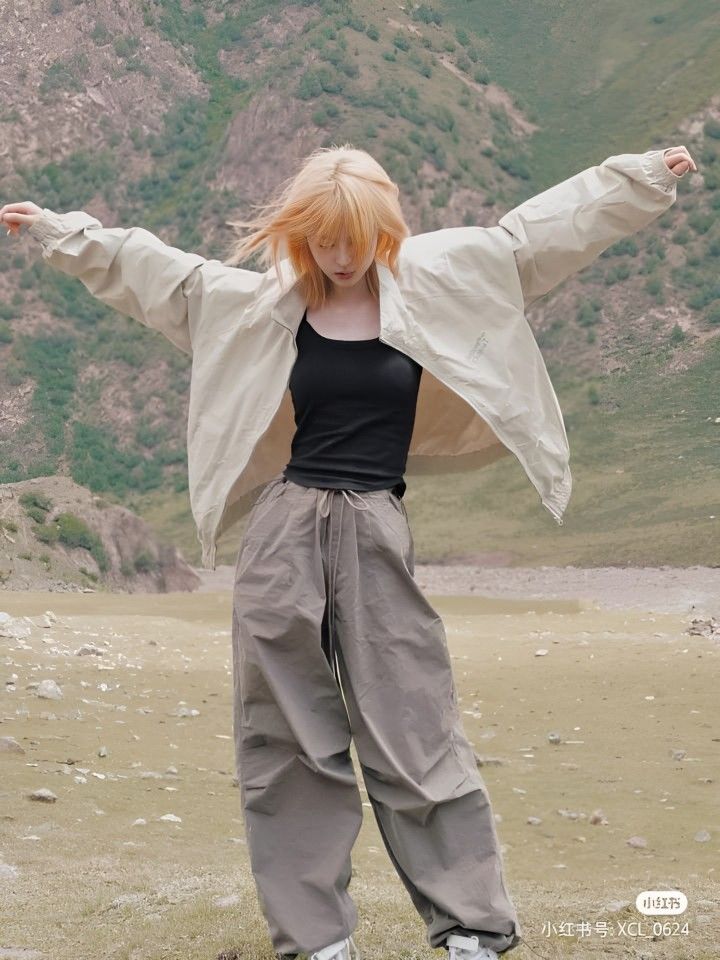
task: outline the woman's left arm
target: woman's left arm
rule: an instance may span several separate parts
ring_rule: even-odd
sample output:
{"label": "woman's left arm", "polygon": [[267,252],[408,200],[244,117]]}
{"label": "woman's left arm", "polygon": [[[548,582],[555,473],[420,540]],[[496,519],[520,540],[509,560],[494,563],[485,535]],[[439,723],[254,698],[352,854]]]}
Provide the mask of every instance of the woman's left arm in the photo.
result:
{"label": "woman's left arm", "polygon": [[514,252],[523,292],[525,307],[548,292],[564,279],[584,268],[616,241],[636,232],[652,222],[676,201],[676,183],[688,170],[697,171],[696,164],[684,145],[638,154],[626,154],[610,157],[598,165],[589,168],[535,196],[505,214],[497,223],[512,235]]}

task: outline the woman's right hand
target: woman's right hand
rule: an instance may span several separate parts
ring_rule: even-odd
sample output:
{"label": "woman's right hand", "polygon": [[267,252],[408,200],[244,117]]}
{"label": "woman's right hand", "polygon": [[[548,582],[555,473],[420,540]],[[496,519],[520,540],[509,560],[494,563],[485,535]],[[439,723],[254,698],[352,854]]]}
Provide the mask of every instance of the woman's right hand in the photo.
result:
{"label": "woman's right hand", "polygon": [[7,229],[7,234],[14,233],[19,233],[23,224],[29,228],[38,216],[42,215],[42,209],[31,201],[6,204],[0,210],[0,224],[4,225]]}

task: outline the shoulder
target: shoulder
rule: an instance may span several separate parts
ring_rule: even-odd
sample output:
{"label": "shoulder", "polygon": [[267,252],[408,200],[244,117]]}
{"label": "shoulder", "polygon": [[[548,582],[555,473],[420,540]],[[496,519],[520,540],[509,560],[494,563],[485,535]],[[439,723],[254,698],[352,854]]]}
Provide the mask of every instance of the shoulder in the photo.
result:
{"label": "shoulder", "polygon": [[463,226],[444,228],[406,238],[402,245],[399,260],[399,285],[405,288],[408,294],[420,296],[436,291],[438,287],[476,286],[479,280],[496,270],[513,255],[509,234],[501,227]]}

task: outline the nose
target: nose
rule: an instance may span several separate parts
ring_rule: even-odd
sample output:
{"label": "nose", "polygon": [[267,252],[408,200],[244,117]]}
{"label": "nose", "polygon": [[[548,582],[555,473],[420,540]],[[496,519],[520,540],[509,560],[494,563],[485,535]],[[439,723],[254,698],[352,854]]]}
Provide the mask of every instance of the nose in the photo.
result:
{"label": "nose", "polygon": [[343,270],[347,268],[351,262],[352,258],[349,244],[341,242],[339,246],[339,251],[337,259],[338,267],[339,270]]}

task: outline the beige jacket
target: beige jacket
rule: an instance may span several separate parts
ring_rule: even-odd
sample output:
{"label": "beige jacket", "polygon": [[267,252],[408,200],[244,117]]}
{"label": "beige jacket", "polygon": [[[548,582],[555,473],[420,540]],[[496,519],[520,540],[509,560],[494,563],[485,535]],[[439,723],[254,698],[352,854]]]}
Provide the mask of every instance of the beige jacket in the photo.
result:
{"label": "beige jacket", "polygon": [[[661,149],[613,156],[522,203],[490,227],[451,227],[409,237],[402,244],[397,278],[379,262],[381,340],[415,359],[424,368],[406,469],[407,475],[475,470],[511,452],[518,459],[544,505],[560,525],[571,494],[568,442],[560,409],[542,357],[524,312],[528,305],[592,261],[611,244],[649,224],[675,202],[677,176],[665,165]],[[288,381],[297,352],[295,338],[305,308],[289,260],[262,273],[230,266],[173,248],[143,228],[107,228],[83,210],[57,214],[46,208],[28,230],[42,245],[42,255],[50,265],[78,279],[100,301],[158,331],[193,358],[187,431],[190,500],[205,569],[215,569],[216,544],[219,536],[249,511],[264,484],[288,463],[295,425]]]}

